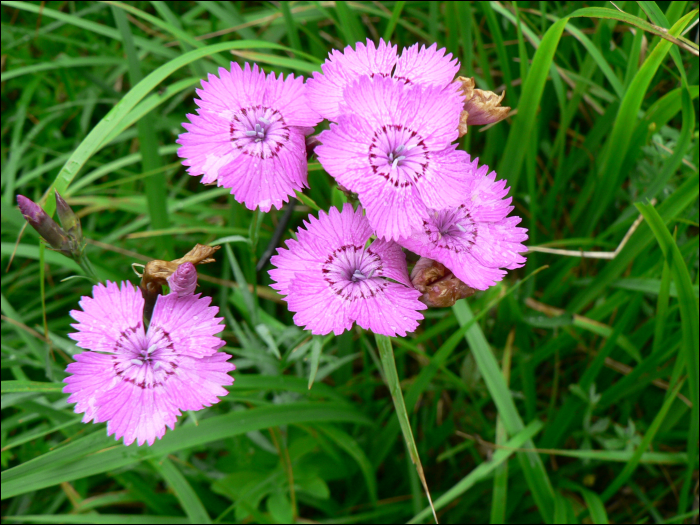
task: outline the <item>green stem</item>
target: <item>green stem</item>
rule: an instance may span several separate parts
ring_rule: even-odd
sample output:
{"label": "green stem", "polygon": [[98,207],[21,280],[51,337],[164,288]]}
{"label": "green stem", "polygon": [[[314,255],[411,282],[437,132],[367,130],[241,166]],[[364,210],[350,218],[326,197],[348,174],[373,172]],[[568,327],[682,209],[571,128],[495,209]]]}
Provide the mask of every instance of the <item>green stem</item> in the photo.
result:
{"label": "green stem", "polygon": [[386,382],[391,394],[399,422],[411,459],[415,466],[431,507],[436,523],[437,519],[428,487],[425,478],[424,473],[413,435],[401,388],[395,361],[391,340],[389,337],[375,333],[375,338],[378,348]]}

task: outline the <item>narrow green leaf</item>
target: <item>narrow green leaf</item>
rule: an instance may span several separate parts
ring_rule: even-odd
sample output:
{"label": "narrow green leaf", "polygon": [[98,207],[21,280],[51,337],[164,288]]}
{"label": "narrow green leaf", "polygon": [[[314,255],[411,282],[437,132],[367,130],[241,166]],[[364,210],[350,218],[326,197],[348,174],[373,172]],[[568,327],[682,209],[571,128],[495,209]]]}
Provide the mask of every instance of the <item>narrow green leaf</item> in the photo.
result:
{"label": "narrow green leaf", "polygon": [[9,381],[1,381],[1,394],[19,392],[61,392],[64,386],[67,386],[63,383],[53,383],[30,381],[9,380]]}
{"label": "narrow green leaf", "polygon": [[311,352],[309,358],[310,359],[309,364],[309,375],[308,388],[311,389],[317,374],[323,345],[323,339],[319,336],[314,336],[311,346]]}
{"label": "narrow green leaf", "polygon": [[290,47],[296,50],[301,50],[302,48],[296,23],[291,12],[290,6],[288,2],[281,2],[279,6],[283,16],[287,30],[288,43]]}
{"label": "narrow green leaf", "polygon": [[[479,326],[476,322],[466,333],[466,338],[483,378],[487,388],[498,410],[508,434],[514,436],[524,428],[523,422],[517,410],[512,396],[490,347]],[[524,472],[526,480],[542,517],[546,523],[551,523],[553,516],[552,511],[554,504],[554,492],[549,478],[539,455],[534,452],[523,452],[518,454],[519,463]],[[468,324],[474,317],[466,300],[460,300],[452,307],[460,325]],[[527,441],[524,448],[535,448],[533,441]],[[535,74],[532,70],[530,75]]]}
{"label": "narrow green leaf", "polygon": [[319,422],[351,422],[359,424],[372,424],[371,420],[347,404],[317,403],[293,403],[260,407],[248,410],[232,412],[200,421],[199,425],[181,426],[167,433],[164,438],[151,447],[127,447],[105,435],[104,430],[99,430],[88,436],[75,440],[64,446],[1,473],[1,494],[4,499],[61,483],[113,470],[148,459],[159,458],[178,451],[249,432],[283,425]]}
{"label": "narrow green leaf", "polygon": [[[478,482],[484,479],[497,467],[503,463],[514,454],[516,450],[532,440],[532,439],[544,426],[541,421],[535,420],[525,427],[504,444],[503,448],[496,450],[490,460],[481,464],[473,470],[464,478],[435,501],[435,509],[438,510],[449,504],[462,495]],[[430,508],[426,508],[420,513],[413,517],[408,523],[419,523],[430,515]]]}
{"label": "narrow green leaf", "polygon": [[417,470],[420,479],[433,512],[433,516],[436,522],[438,521],[435,512],[414,438],[407,412],[396,367],[395,362],[391,339],[386,336],[375,334],[375,338],[379,350],[382,367],[387,384],[390,391],[396,412],[409,454]]}
{"label": "narrow green leaf", "polygon": [[[52,186],[63,195],[77,174],[87,161],[103,143],[105,139],[144,97],[175,71],[201,58],[218,53],[235,49],[288,49],[284,46],[264,41],[243,41],[225,42],[204,47],[179,56],[153,71],[129,91],[93,129],[75,150],[57,176]],[[46,210],[49,215],[53,213],[55,204],[50,201],[47,205]]]}
{"label": "narrow green leaf", "polygon": [[[596,188],[593,200],[597,206],[588,207],[588,212],[584,220],[585,233],[589,234],[593,232],[599,220],[613,198],[616,190],[622,184],[622,178],[627,174],[621,169],[635,129],[628,123],[635,122],[645,96],[651,82],[673,44],[667,40],[661,40],[651,52],[633,79],[626,94],[621,103],[612,132],[606,146],[597,171]],[[669,34],[675,35],[680,33],[692,17],[690,12],[680,20],[669,30]],[[572,216],[572,220],[576,220],[577,216]]]}
{"label": "narrow green leaf", "polygon": [[18,522],[57,524],[81,524],[118,525],[152,525],[187,524],[192,522],[189,519],[178,516],[158,516],[139,514],[118,515],[118,514],[72,514],[53,515],[38,515],[8,516],[3,518]]}
{"label": "narrow green leaf", "polygon": [[[13,8],[31,12],[40,16],[55,19],[75,26],[96,34],[102,35],[115,40],[121,40],[121,36],[119,32],[111,27],[88,20],[82,17],[60,12],[60,11],[38,4],[32,4],[27,2],[8,0],[3,0],[2,5]],[[174,50],[158,44],[147,38],[138,37],[134,40],[139,47],[150,52],[168,59],[175,59],[179,54]]]}
{"label": "narrow green leaf", "polygon": [[402,0],[395,3],[392,11],[391,17],[387,25],[384,33],[383,38],[386,42],[389,42],[393,34],[406,2]]}
{"label": "narrow green leaf", "polygon": [[605,525],[609,523],[607,513],[603,502],[598,494],[589,490],[581,488],[580,491],[586,503],[592,522],[595,524]]}
{"label": "narrow green leaf", "polygon": [[[152,115],[146,114],[137,122],[137,126],[142,159],[142,172],[153,173],[144,179],[145,191],[148,205],[148,209],[152,228],[156,230],[168,229],[170,222],[167,206],[167,196],[166,181],[163,173],[159,172],[162,162],[158,152],[158,140]],[[113,15],[123,38],[124,49],[127,56],[131,85],[135,86],[142,80],[141,63],[136,51],[130,27],[125,12],[112,5]],[[171,236],[159,236],[155,242],[161,252],[153,255],[164,260],[173,259],[173,241]]]}
{"label": "narrow green leaf", "polygon": [[173,491],[189,519],[190,523],[198,524],[201,523],[206,524],[211,523],[210,517],[196,493],[192,488],[185,477],[169,459],[164,458],[160,460],[151,460],[151,464],[159,471],[163,478]]}
{"label": "narrow green leaf", "polygon": [[[637,27],[662,38],[698,56],[698,45],[688,41],[681,41],[677,36],[681,33],[671,30],[667,32],[662,28],[635,16],[625,12],[617,10],[600,7],[586,7],[573,12],[569,17],[578,17],[601,18],[618,20]],[[692,18],[697,13],[697,9],[684,17]]]}
{"label": "narrow green leaf", "polygon": [[[653,242],[654,236],[649,227],[646,223],[642,223],[631,237],[620,253],[603,268],[592,283],[574,297],[567,310],[575,314],[581,310],[598,296],[604,288],[616,279],[628,268],[629,264]],[[697,201],[700,177],[696,173],[681,184],[657,209],[664,222],[668,222],[679,215],[689,206]]]}
{"label": "narrow green leaf", "polygon": [[327,424],[322,424],[315,427],[325,434],[341,448],[347,452],[357,463],[362,473],[366,483],[371,502],[376,504],[377,500],[377,486],[374,469],[364,451],[352,437],[335,426]]}
{"label": "narrow green leaf", "polygon": [[[634,452],[629,462],[627,462],[622,470],[604,492],[601,497],[601,501],[604,502],[611,498],[633,474],[639,464],[641,456],[651,443],[682,386],[683,381],[679,381],[669,396],[667,397],[641,442]],[[693,462],[689,468],[693,468]]]}
{"label": "narrow green leaf", "polygon": [[6,187],[3,195],[3,199],[6,204],[15,205],[14,199],[15,181],[17,170],[22,153],[21,143],[24,126],[29,105],[36,90],[43,80],[41,75],[34,77],[25,87],[22,91],[22,95],[17,103],[17,109],[14,115],[15,120],[13,127],[9,154],[6,162],[3,160],[2,171],[2,184]]}
{"label": "narrow green leaf", "polygon": [[531,67],[522,90],[522,94],[518,103],[518,113],[514,120],[497,171],[502,176],[507,178],[513,191],[517,191],[517,185],[527,149],[522,146],[523,137],[530,137],[537,120],[536,116],[540,103],[551,64],[562,33],[568,19],[561,19],[549,28],[543,38],[533,58]]}
{"label": "narrow green leaf", "polygon": [[63,58],[53,61],[34,64],[9,70],[0,74],[0,81],[4,82],[24,75],[33,75],[42,71],[52,70],[66,68],[89,67],[97,66],[118,65],[123,64],[122,58],[105,56],[105,57],[94,56],[92,57],[77,57]]}
{"label": "narrow green leaf", "polygon": [[[656,209],[650,204],[635,204],[653,231],[669,266],[679,295],[678,299],[680,308],[683,340],[682,349],[689,381],[690,398],[693,405],[691,410],[690,427],[688,434],[688,465],[685,482],[682,490],[684,494],[680,499],[679,512],[686,512],[687,500],[698,455],[697,445],[700,421],[698,350],[700,342],[700,316],[698,302],[695,296],[688,268],[677,245]],[[610,497],[627,479],[622,477],[624,470],[603,495]],[[667,397],[664,406],[668,411],[675,395]],[[654,423],[660,418],[658,425],[664,420],[660,410]],[[653,437],[652,428],[646,433],[651,435],[649,443]]]}

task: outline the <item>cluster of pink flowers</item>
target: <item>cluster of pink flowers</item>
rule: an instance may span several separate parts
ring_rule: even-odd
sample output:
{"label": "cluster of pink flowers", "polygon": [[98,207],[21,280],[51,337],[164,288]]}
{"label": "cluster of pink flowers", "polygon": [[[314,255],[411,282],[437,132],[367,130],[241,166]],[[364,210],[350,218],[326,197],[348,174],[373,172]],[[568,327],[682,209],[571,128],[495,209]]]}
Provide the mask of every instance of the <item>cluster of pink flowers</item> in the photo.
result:
{"label": "cluster of pink flowers", "polygon": [[[409,277],[405,249],[442,264],[468,288],[484,290],[524,263],[526,230],[517,226],[521,218],[508,216],[512,209],[506,183],[456,146],[465,99],[459,83],[454,81],[460,63],[443,49],[415,45],[399,53],[390,43],[369,41],[332,53],[312,79],[264,73],[257,65],[241,67],[235,63],[210,75],[197,92],[197,114],[189,114],[178,152],[190,175],[202,177],[201,182],[230,188],[236,200],[253,210],[279,209],[306,186],[310,145],[324,168],[343,190],[355,193],[360,203],[312,216],[271,260],[273,287],[284,295],[296,323],[316,334],[341,333],[356,324],[377,334],[400,337],[416,329],[426,307]],[[217,335],[224,327],[210,298],[195,294],[197,275],[194,265],[181,262],[167,282],[171,292],[165,295],[135,287],[127,282],[94,286],[93,297],[82,297],[80,310],[72,311],[77,345],[87,350],[68,366],[65,391],[84,421],[108,422],[107,431],[126,443],[153,444],[183,411],[198,410],[218,402],[232,382],[229,355],[218,351],[225,344]],[[54,247],[80,260],[80,230],[64,212],[67,232],[58,227],[36,204],[22,197],[19,202],[25,217]],[[331,127],[308,142],[315,126],[326,118]]]}
{"label": "cluster of pink flowers", "polygon": [[343,189],[357,194],[360,204],[355,211],[351,205],[312,217],[271,261],[276,268],[270,271],[275,287],[285,298],[297,324],[317,334],[341,333],[356,323],[379,334],[394,336],[413,331],[422,317],[421,293],[410,284],[403,247],[442,264],[472,289],[485,290],[503,278],[507,271],[524,265],[526,230],[517,226],[521,218],[508,216],[512,209],[506,183],[456,146],[464,96],[454,79],[460,67],[458,61],[435,46],[411,46],[398,53],[397,47],[380,40],[378,47],[369,41],[331,52],[322,69],[304,84],[301,78],[266,75],[256,66],[232,64],[230,71],[220,67],[219,76],[211,75],[198,92],[198,110],[178,140],[180,154],[191,175],[203,175],[202,182],[228,187],[236,199],[251,209],[279,208],[307,184],[307,150],[304,139],[323,118],[332,124],[318,136],[319,146],[314,149],[322,166]]}

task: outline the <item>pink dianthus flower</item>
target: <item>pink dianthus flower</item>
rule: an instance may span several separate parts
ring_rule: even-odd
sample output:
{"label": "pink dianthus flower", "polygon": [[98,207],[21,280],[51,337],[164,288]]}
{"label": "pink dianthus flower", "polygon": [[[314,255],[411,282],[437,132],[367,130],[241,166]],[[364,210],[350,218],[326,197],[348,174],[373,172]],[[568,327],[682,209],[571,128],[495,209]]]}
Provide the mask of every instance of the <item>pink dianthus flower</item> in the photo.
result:
{"label": "pink dianthus flower", "polygon": [[76,403],[75,413],[84,413],[83,422],[107,422],[107,433],[118,439],[123,436],[125,446],[136,440],[139,446],[146,442],[150,445],[164,436],[166,426],[172,429],[182,410],[198,410],[216,403],[228,393],[222,386],[233,384],[233,379],[228,373],[236,367],[226,361],[232,356],[216,351],[226,343],[215,335],[223,330],[222,318],[215,317],[218,308],[209,306],[211,299],[198,294],[180,297],[175,293],[158,296],[148,330],[144,330],[143,312],[144,300],[140,290],[127,281],[119,285],[108,281],[106,285],[98,284],[93,289],[93,297],[83,297],[80,302],[81,310],[71,310],[71,316],[79,323],[71,325],[78,331],[69,335],[79,346],[90,351],[75,355],[76,362],[68,364],[64,392],[71,394],[68,403]]}
{"label": "pink dianthus flower", "polygon": [[341,185],[357,194],[378,237],[393,240],[411,235],[413,231],[421,228],[428,215],[428,209],[443,209],[460,204],[460,195],[464,194],[468,183],[463,176],[463,164],[468,155],[451,144],[458,136],[458,124],[463,102],[456,86],[445,88],[419,86],[411,88],[390,78],[363,76],[345,89],[343,111],[338,124],[331,124],[330,129],[322,132],[319,137],[322,144],[315,151],[323,167]]}
{"label": "pink dianthus flower", "polygon": [[236,199],[250,209],[258,208],[266,213],[273,206],[278,209],[297,191],[307,186],[307,166],[305,137],[321,119],[308,105],[303,78],[289,74],[286,79],[271,72],[268,76],[255,64],[252,69],[246,62],[244,69],[232,61],[230,71],[219,67],[219,76],[210,74],[197,93],[200,98],[194,100],[199,107],[196,114],[187,114],[190,123],[182,123],[187,132],[180,135],[176,142],[182,145],[178,153],[191,176],[203,175],[201,182],[206,184],[214,182],[229,189]]}
{"label": "pink dianthus flower", "polygon": [[472,288],[485,290],[507,275],[505,269],[515,269],[523,266],[526,260],[520,253],[528,250],[523,244],[527,239],[527,229],[517,226],[521,221],[520,217],[507,215],[515,208],[510,205],[512,198],[506,198],[509,188],[505,188],[506,180],[496,181],[496,171],[490,171],[486,164],[478,168],[478,159],[465,164],[465,179],[470,181],[470,188],[462,197],[462,202],[459,206],[443,210],[432,210],[420,231],[410,237],[402,238],[398,241],[402,246],[420,255],[441,262],[459,279]]}
{"label": "pink dianthus flower", "polygon": [[366,45],[360,42],[356,43],[355,49],[348,45],[342,53],[338,50],[333,50],[326,61],[321,67],[324,74],[313,72],[313,78],[307,81],[309,103],[324,118],[336,122],[340,116],[344,89],[362,75],[371,76],[391,77],[412,85],[432,85],[444,87],[452,82],[460,66],[457,59],[453,59],[451,54],[445,55],[445,48],[438,50],[436,43],[429,47],[415,45],[403,49],[401,55],[397,56],[397,47],[380,39],[378,47],[368,38]]}
{"label": "pink dianthus flower", "polygon": [[327,215],[321,210],[318,220],[312,216],[297,233],[297,240],[287,240],[287,249],[280,248],[271,261],[276,268],[268,272],[275,282],[271,286],[286,297],[290,311],[295,312],[294,322],[316,334],[340,333],[351,328],[354,322],[375,333],[390,336],[404,336],[415,329],[423,316],[419,312],[427,307],[417,299],[422,295],[411,286],[404,253],[398,244],[378,239],[366,246],[373,232],[360,206],[355,212],[350,204],[345,204],[341,213],[332,207]]}

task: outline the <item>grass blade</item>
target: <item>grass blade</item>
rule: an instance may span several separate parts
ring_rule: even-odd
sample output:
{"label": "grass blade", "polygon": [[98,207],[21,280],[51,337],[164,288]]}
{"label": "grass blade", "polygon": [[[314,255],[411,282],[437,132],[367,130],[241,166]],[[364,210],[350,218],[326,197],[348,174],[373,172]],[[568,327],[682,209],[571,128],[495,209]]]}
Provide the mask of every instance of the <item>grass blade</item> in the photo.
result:
{"label": "grass blade", "polygon": [[[588,207],[589,212],[584,220],[586,234],[590,235],[594,230],[603,213],[608,207],[614,196],[615,189],[621,185],[622,179],[626,174],[622,168],[624,159],[630,144],[634,128],[628,124],[635,121],[650,84],[670,49],[673,44],[667,40],[661,40],[647,58],[633,79],[626,94],[621,103],[611,135],[607,142],[607,146],[601,160],[597,175],[595,192],[593,200],[597,206]],[[669,30],[670,35],[680,34],[692,17],[693,13],[688,13]],[[585,206],[579,206],[572,215],[572,220],[576,220],[580,212],[584,210]]]}
{"label": "grass blade", "polygon": [[341,448],[347,452],[357,463],[362,473],[366,483],[371,502],[376,504],[377,500],[377,484],[373,467],[363,450],[351,436],[334,426],[325,424],[323,425],[316,425],[318,429],[325,434]]}
{"label": "grass blade", "polygon": [[[594,281],[578,294],[574,298],[568,307],[568,311],[575,313],[581,310],[598,296],[602,290],[616,279],[628,268],[629,264],[645,250],[654,241],[654,236],[647,223],[642,223],[631,237],[620,253],[599,272]],[[676,189],[657,209],[664,222],[668,222],[678,216],[690,205],[696,201],[700,189],[698,185],[700,177],[696,174],[691,176]]]}
{"label": "grass blade", "polygon": [[437,524],[437,517],[427,484],[409,420],[397,371],[394,356],[391,339],[386,336],[375,334],[375,338],[379,351],[383,370],[392,398],[401,429],[412,461],[416,468],[432,510],[435,521]]}
{"label": "grass blade", "polygon": [[605,507],[602,500],[598,494],[589,490],[581,488],[580,491],[588,508],[591,520],[595,524],[607,525],[609,521]]}
{"label": "grass blade", "polygon": [[508,179],[514,193],[517,189],[518,182],[527,149],[522,147],[523,137],[531,137],[536,121],[536,114],[539,106],[555,52],[568,19],[561,19],[550,27],[544,36],[533,58],[532,65],[522,89],[522,94],[518,103],[518,113],[511,128],[502,158],[497,170],[500,175]]}
{"label": "grass blade", "polygon": [[[167,229],[170,225],[167,203],[166,181],[163,173],[154,173],[144,179],[145,190],[152,229],[157,230]],[[152,115],[146,114],[137,123],[142,162],[143,172],[157,172],[162,165],[161,159],[158,153],[158,141]],[[118,28],[122,34],[124,47],[129,67],[130,78],[132,87],[137,84],[143,79],[139,58],[137,55],[130,28],[125,12],[112,5],[113,14]],[[159,236],[156,240],[160,252],[153,255],[164,260],[173,259],[173,244],[171,236]]]}
{"label": "grass blade", "polygon": [[52,383],[31,381],[9,380],[1,382],[1,394],[23,392],[61,392],[65,384],[63,383]]}
{"label": "grass blade", "polygon": [[[466,333],[466,337],[488,390],[498,409],[499,414],[508,433],[513,436],[520,432],[525,426],[517,410],[509,389],[489,345],[478,324],[474,323]],[[554,491],[539,454],[532,452],[518,453],[520,464],[543,520],[547,523],[551,523],[553,518],[552,511],[554,504]],[[461,326],[470,322],[474,317],[466,300],[460,300],[452,307]],[[530,439],[525,444],[525,448],[536,448]]]}
{"label": "grass blade", "polygon": [[[698,455],[697,445],[700,421],[699,410],[699,392],[698,349],[700,342],[700,315],[698,305],[693,289],[693,285],[688,268],[676,243],[667,228],[658,212],[649,204],[636,204],[655,235],[671,271],[678,293],[678,300],[681,314],[682,344],[683,356],[688,374],[690,394],[690,398],[693,404],[691,415],[690,430],[688,434],[688,468],[685,481],[680,500],[679,511],[684,513],[687,509],[687,501],[693,474]],[[670,399],[676,395],[667,397],[663,407],[670,408]],[[654,422],[661,416],[661,410]],[[609,495],[610,487],[605,494]],[[621,485],[626,479],[618,483]],[[663,421],[663,416],[658,424]]]}
{"label": "grass blade", "polygon": [[[183,67],[195,61],[210,55],[234,49],[252,49],[267,48],[284,50],[288,48],[270,42],[245,40],[220,43],[194,50],[170,61],[153,71],[129,91],[92,130],[76,149],[58,174],[52,186],[62,194],[65,193],[69,185],[88,160],[99,148],[103,144],[105,139],[131,111],[135,106],[159,84],[174,72]],[[54,212],[55,203],[51,199],[47,204],[46,211],[50,214]]]}
{"label": "grass blade", "polygon": [[[681,33],[670,31],[665,33],[664,29],[649,23],[642,19],[622,11],[599,7],[590,7],[580,9],[572,13],[569,17],[583,17],[613,19],[632,25],[662,38],[698,56],[698,45],[685,39],[682,41],[677,37]],[[697,14],[697,10],[687,14],[688,16]]]}
{"label": "grass blade", "polygon": [[211,523],[211,520],[201,501],[184,476],[169,459],[164,458],[160,461],[152,460],[151,463],[159,472],[175,494],[188,517],[190,522],[196,524],[200,523],[205,524]]}
{"label": "grass blade", "polygon": [[151,447],[126,447],[105,435],[104,430],[98,430],[89,436],[78,439],[59,449],[52,451],[20,465],[2,472],[1,490],[2,500],[64,482],[113,470],[148,459],[161,457],[191,447],[200,446],[210,442],[276,426],[317,422],[351,422],[361,424],[373,424],[364,415],[347,404],[329,403],[289,403],[234,412],[202,420],[198,426],[184,426],[166,434],[164,438]]}
{"label": "grass blade", "polygon": [[[476,483],[484,479],[495,469],[502,464],[514,454],[516,450],[531,440],[544,426],[541,421],[535,420],[525,427],[499,449],[495,451],[490,461],[482,463],[458,483],[435,501],[435,509],[438,510],[449,504],[468,490]],[[412,518],[408,523],[418,523],[426,518],[430,513],[431,509],[427,508],[420,513]]]}
{"label": "grass blade", "polygon": [[[667,398],[643,438],[641,442],[634,452],[629,462],[627,462],[622,470],[600,497],[603,502],[611,498],[633,474],[639,464],[641,456],[651,443],[666,415],[682,386],[683,381],[679,381],[671,393]],[[692,470],[693,462],[689,465]]]}
{"label": "grass blade", "polygon": [[390,41],[402,12],[405,5],[407,1],[397,1],[394,5],[391,16],[384,33],[383,38],[386,42]]}
{"label": "grass blade", "polygon": [[65,514],[61,515],[38,515],[8,516],[7,519],[19,522],[55,524],[74,524],[127,525],[172,525],[192,523],[189,519],[179,516],[157,516],[140,514],[136,515],[130,514],[126,515],[110,514],[85,514],[81,515],[77,514]]}

